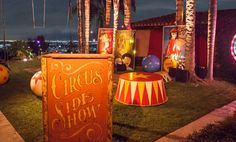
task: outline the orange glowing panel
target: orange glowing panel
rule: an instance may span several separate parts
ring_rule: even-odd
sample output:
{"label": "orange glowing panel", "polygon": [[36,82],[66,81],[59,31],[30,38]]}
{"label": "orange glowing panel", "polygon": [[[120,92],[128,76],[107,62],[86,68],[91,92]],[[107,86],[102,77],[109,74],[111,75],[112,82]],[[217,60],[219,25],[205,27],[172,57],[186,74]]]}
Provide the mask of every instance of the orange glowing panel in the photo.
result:
{"label": "orange glowing panel", "polygon": [[113,29],[111,28],[99,28],[98,39],[98,50],[99,54],[112,54],[113,46],[112,48],[113,44]]}
{"label": "orange glowing panel", "polygon": [[43,93],[43,112],[44,134],[44,142],[72,142],[79,141],[77,142],[98,141],[103,142],[112,141],[111,131],[112,125],[111,107],[112,103],[112,90],[113,58],[111,55],[87,54],[51,54],[43,56],[42,61]]}

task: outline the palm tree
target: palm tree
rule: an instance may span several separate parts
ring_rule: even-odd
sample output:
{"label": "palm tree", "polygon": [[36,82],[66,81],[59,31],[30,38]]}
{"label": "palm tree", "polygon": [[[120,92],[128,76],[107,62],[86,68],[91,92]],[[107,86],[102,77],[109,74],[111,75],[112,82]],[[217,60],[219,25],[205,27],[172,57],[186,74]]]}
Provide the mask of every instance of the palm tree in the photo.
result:
{"label": "palm tree", "polygon": [[131,0],[124,0],[124,24],[125,28],[129,28],[130,27],[131,19]]}
{"label": "palm tree", "polygon": [[183,20],[184,12],[184,0],[176,0],[176,25],[183,25],[184,23],[184,18]]}
{"label": "palm tree", "polygon": [[83,1],[81,0],[77,0],[77,8],[78,22],[78,26],[77,30],[78,34],[78,45],[80,53],[84,53],[83,46],[84,41],[83,38],[83,32],[84,34],[83,29],[84,29],[83,26],[83,14],[82,16],[83,12],[82,13],[83,9]]}
{"label": "palm tree", "polygon": [[217,0],[210,0],[209,4],[208,17],[208,38],[207,43],[208,43],[207,60],[207,64],[208,72],[207,79],[211,80],[210,81],[214,80],[213,75],[213,70],[214,56],[215,42],[216,30],[217,14]]}
{"label": "palm tree", "polygon": [[89,41],[90,27],[90,0],[85,0],[85,5],[84,3],[85,9],[85,53],[88,54],[89,52]]}
{"label": "palm tree", "polygon": [[111,15],[111,8],[112,4],[111,6],[112,1],[110,0],[106,0],[106,4],[105,17],[105,27],[109,27],[110,23]]}
{"label": "palm tree", "polygon": [[[110,14],[112,6],[111,4],[111,0],[77,0],[77,6],[73,8],[74,12],[77,8],[78,20],[78,36],[79,46],[81,53],[88,53],[89,49],[89,43],[88,45],[89,37],[89,29],[90,25],[89,23],[91,18],[93,18],[95,14],[99,17],[98,21],[105,21],[103,27],[109,27],[111,14]],[[123,11],[125,7],[128,9],[127,12],[125,12],[127,16],[125,16],[128,22],[126,25],[130,25],[130,18],[131,8],[132,6],[132,10],[135,11],[135,0],[126,0],[129,2],[128,3],[123,0],[113,0],[113,5],[115,17],[114,18],[114,30],[115,32],[118,26],[118,20],[119,10]],[[126,6],[124,6],[124,2]],[[90,7],[91,5],[91,9],[90,11]],[[103,4],[106,3],[105,5]]]}
{"label": "palm tree", "polygon": [[114,26],[113,31],[113,56],[115,52],[115,46],[116,32],[118,25],[119,11],[119,0],[113,0],[113,3],[114,7],[113,5],[114,11],[114,23],[113,21],[114,25],[112,26]]}
{"label": "palm tree", "polygon": [[197,78],[195,72],[194,67],[195,69],[195,12],[196,14],[195,7],[195,1],[197,0],[186,0],[186,51],[186,69],[189,71],[190,75],[190,81],[196,81]]}

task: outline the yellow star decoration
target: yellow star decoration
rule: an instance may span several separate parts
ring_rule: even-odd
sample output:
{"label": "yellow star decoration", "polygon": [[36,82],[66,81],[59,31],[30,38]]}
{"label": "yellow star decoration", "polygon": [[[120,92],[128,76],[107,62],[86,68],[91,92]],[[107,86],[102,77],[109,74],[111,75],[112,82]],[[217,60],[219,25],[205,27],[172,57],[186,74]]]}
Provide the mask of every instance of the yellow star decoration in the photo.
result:
{"label": "yellow star decoration", "polygon": [[135,73],[131,73],[131,75],[132,77],[130,78],[135,79],[139,78],[148,79],[150,75],[145,75],[141,73],[139,74]]}

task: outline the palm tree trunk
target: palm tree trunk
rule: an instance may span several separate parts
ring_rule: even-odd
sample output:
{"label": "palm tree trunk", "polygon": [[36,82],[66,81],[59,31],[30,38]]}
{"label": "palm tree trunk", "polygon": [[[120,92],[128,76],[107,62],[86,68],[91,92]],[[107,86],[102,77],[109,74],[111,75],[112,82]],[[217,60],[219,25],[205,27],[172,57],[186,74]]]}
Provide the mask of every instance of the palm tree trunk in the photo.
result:
{"label": "palm tree trunk", "polygon": [[176,25],[183,25],[184,23],[184,16],[183,18],[184,14],[184,0],[176,0]]}
{"label": "palm tree trunk", "polygon": [[82,8],[82,0],[77,0],[77,7],[78,21],[77,34],[78,32],[78,46],[80,53],[84,53],[83,46],[83,23]]}
{"label": "palm tree trunk", "polygon": [[216,29],[217,15],[217,0],[210,0],[208,14],[208,39],[207,44],[208,42],[207,59],[207,64],[208,72],[207,79],[212,80],[210,81],[214,80],[213,73],[214,54],[215,44]]}
{"label": "palm tree trunk", "polygon": [[84,4],[85,8],[85,53],[88,54],[89,52],[89,41],[90,27],[90,0],[85,0],[85,6]]}
{"label": "palm tree trunk", "polygon": [[113,1],[109,0],[106,0],[106,4],[105,17],[105,27],[109,27],[110,23],[111,15],[111,2]]}
{"label": "palm tree trunk", "polygon": [[189,71],[190,75],[190,81],[196,81],[197,78],[195,72],[194,67],[195,69],[195,12],[196,14],[195,7],[195,1],[197,0],[186,0],[186,48],[185,52],[186,56],[186,69]]}
{"label": "palm tree trunk", "polygon": [[119,10],[119,0],[113,0],[114,7],[113,5],[114,9],[114,21],[113,36],[113,56],[115,52],[115,44],[116,40],[115,42],[116,36],[116,32],[118,25]]}
{"label": "palm tree trunk", "polygon": [[131,17],[131,0],[124,0],[124,25],[126,29],[130,27]]}

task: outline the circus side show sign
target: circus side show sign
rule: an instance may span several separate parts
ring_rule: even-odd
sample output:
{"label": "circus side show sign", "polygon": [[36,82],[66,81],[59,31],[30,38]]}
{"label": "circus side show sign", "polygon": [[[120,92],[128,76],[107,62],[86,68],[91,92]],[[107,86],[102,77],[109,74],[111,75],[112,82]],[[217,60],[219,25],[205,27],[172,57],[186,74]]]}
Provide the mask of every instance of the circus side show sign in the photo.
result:
{"label": "circus side show sign", "polygon": [[134,70],[135,66],[135,50],[134,46],[135,42],[135,32],[131,30],[118,30],[116,34],[115,51],[115,66],[117,71],[126,71],[124,70],[130,71]]}
{"label": "circus side show sign", "polygon": [[113,56],[109,55],[95,54],[49,54],[43,56],[42,60],[43,94],[43,108],[44,142],[76,142],[74,141],[83,142],[92,141],[107,142],[112,141],[112,134],[111,130],[112,126],[112,85],[113,63]]}
{"label": "circus side show sign", "polygon": [[178,68],[184,70],[185,68],[185,58],[186,36],[186,32],[185,27],[184,25],[181,25],[177,26],[167,26],[163,27],[163,40],[162,57],[163,61],[162,62],[162,70],[169,72],[169,68],[171,67],[174,68]]}

